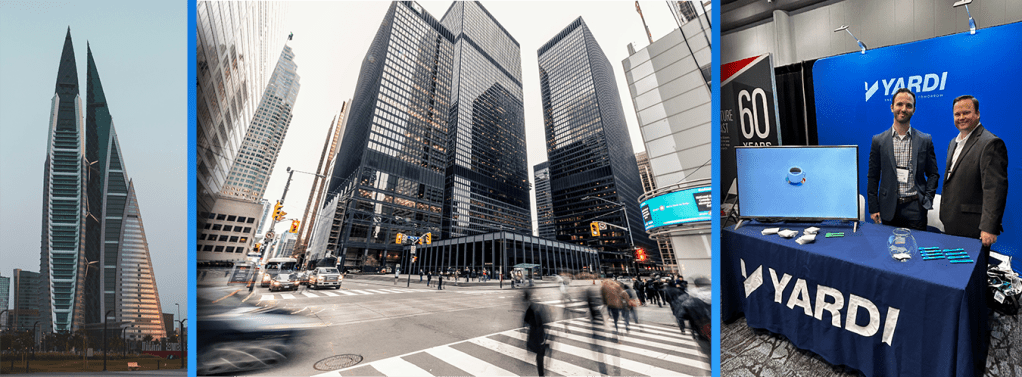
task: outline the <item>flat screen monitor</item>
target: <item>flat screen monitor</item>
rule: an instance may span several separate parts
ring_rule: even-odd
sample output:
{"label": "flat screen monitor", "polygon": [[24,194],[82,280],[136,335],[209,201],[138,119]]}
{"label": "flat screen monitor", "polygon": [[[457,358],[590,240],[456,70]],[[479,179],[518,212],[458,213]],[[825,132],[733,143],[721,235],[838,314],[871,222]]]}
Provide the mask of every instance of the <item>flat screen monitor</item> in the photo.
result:
{"label": "flat screen monitor", "polygon": [[736,147],[737,183],[739,215],[743,219],[822,220],[826,219],[855,220],[859,218],[858,191],[857,146],[785,146],[763,147]]}
{"label": "flat screen monitor", "polygon": [[652,229],[664,226],[681,224],[699,221],[711,221],[711,186],[705,186],[678,191],[651,198],[641,203],[640,207],[643,217],[645,229],[648,231]]}

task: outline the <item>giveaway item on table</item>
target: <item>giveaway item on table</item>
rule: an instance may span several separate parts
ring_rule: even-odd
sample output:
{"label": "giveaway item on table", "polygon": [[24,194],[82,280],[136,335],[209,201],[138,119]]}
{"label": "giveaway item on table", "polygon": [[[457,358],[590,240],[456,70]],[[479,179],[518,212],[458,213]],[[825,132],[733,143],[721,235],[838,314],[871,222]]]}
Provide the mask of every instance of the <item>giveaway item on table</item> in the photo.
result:
{"label": "giveaway item on table", "polygon": [[797,235],[798,231],[787,229],[780,231],[776,233],[783,238],[791,238]]}
{"label": "giveaway item on table", "polygon": [[906,228],[895,228],[889,237],[888,242],[889,252],[892,258],[901,262],[904,262],[912,258],[912,253],[918,250],[918,247],[915,239],[910,230]]}
{"label": "giveaway item on table", "polygon": [[797,239],[796,242],[802,245],[814,242],[815,240],[816,235],[815,233],[813,234],[805,234]]}
{"label": "giveaway item on table", "polygon": [[770,235],[777,234],[780,229],[781,228],[765,228],[767,229],[763,229],[761,232],[762,235]]}
{"label": "giveaway item on table", "polygon": [[811,235],[815,235],[819,232],[820,228],[816,227],[809,227],[804,230],[804,234]]}

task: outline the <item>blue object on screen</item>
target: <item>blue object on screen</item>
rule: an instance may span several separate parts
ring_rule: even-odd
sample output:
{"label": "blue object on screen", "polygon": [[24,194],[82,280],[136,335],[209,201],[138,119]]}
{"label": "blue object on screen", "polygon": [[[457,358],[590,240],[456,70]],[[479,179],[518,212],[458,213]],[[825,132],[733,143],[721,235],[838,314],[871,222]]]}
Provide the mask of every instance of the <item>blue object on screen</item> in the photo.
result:
{"label": "blue object on screen", "polygon": [[768,147],[736,147],[737,182],[739,206],[740,218],[766,218],[816,220],[828,219],[855,220],[859,218],[858,193],[857,146],[790,146]]}
{"label": "blue object on screen", "polygon": [[712,200],[711,187],[707,186],[678,191],[648,199],[640,204],[644,225],[647,231],[659,227],[701,221],[712,221],[710,216]]}

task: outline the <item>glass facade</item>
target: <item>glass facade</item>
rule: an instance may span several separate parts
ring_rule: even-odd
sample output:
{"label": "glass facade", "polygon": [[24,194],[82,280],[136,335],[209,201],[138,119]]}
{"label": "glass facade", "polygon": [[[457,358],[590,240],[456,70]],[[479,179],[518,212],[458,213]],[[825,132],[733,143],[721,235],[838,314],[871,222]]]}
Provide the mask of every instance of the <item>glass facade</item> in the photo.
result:
{"label": "glass facade", "polygon": [[[672,244],[669,239],[655,241],[659,251],[657,254],[649,253],[649,264],[659,264],[662,262],[665,268],[670,271],[677,271],[677,262],[673,252]],[[640,174],[640,177],[644,193],[652,191],[657,188],[648,156],[646,152],[640,152],[636,154],[636,158]]]}
{"label": "glass facade", "polygon": [[411,264],[409,252],[404,253],[400,262],[402,266],[410,266],[409,271],[415,273],[420,270],[438,272],[446,272],[452,269],[463,272],[467,270],[480,273],[484,270],[494,279],[498,279],[502,272],[505,278],[510,278],[509,270],[514,266],[523,263],[540,265],[538,271],[543,276],[564,273],[578,274],[600,269],[600,259],[597,250],[572,243],[567,243],[509,232],[497,232],[438,241],[417,247],[417,261]]}
{"label": "glass facade", "polygon": [[85,170],[85,123],[79,91],[79,84],[72,40],[69,29],[64,42],[52,103],[44,178],[42,240],[40,267],[42,291],[30,293],[42,298],[36,314],[45,332],[69,331],[84,319],[83,297],[85,240],[86,177]]}
{"label": "glass facade", "polygon": [[552,240],[556,239],[556,229],[554,225],[554,216],[552,199],[551,195],[549,162],[544,162],[534,167],[534,174],[536,199],[538,230],[539,237]]}
{"label": "glass facade", "polygon": [[[600,250],[601,264],[605,273],[624,273],[632,269],[632,245],[651,250],[653,245],[644,231],[637,201],[642,192],[639,175],[611,65],[581,17],[574,21],[538,50],[541,92],[550,172],[550,182],[557,240],[585,245]],[[610,227],[598,237],[591,236],[589,225],[594,220],[603,221],[629,230]]]}
{"label": "glass facade", "polygon": [[125,335],[129,340],[140,340],[149,334],[155,339],[166,337],[165,324],[142,219],[133,184],[129,183],[121,252],[117,265],[119,271],[116,292],[118,296],[117,315],[118,320],[130,323]]}
{"label": "glass facade", "polygon": [[286,12],[286,4],[279,2],[258,1],[246,2],[214,1],[199,1],[196,5],[196,65],[197,69],[196,104],[197,127],[196,132],[196,196],[197,226],[200,230],[206,223],[206,219],[225,183],[249,127],[256,114],[256,108],[269,79],[274,60],[288,36],[282,29],[282,22]]}
{"label": "glass facade", "polygon": [[256,202],[259,202],[262,198],[292,118],[292,111],[300,88],[299,77],[296,71],[297,67],[293,60],[294,54],[290,47],[285,45],[256,110],[226,181],[221,191],[221,196]]}
{"label": "glass facade", "polygon": [[337,203],[340,228],[336,236],[336,251],[327,250],[346,266],[382,266],[396,264],[402,247],[395,243],[397,233],[416,235],[428,232],[440,235],[447,156],[454,40],[450,32],[414,2],[394,2],[390,7],[363,61],[348,120],[335,163],[326,201]]}
{"label": "glass facade", "polygon": [[442,238],[453,238],[502,230],[512,230],[522,233],[531,233],[531,222],[521,77],[520,45],[478,2],[454,2],[440,22],[454,34],[453,67],[444,199]]}

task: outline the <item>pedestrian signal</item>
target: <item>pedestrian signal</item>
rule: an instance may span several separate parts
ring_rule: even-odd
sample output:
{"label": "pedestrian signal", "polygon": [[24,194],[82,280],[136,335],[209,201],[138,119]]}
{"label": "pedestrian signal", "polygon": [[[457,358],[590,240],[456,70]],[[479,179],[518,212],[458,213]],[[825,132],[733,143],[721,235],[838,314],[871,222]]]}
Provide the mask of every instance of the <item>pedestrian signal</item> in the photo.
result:
{"label": "pedestrian signal", "polygon": [[400,233],[397,233],[395,243],[400,244],[402,244],[404,239],[404,234]]}

